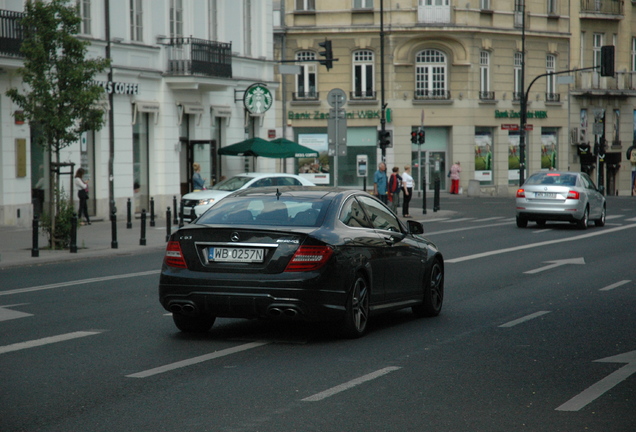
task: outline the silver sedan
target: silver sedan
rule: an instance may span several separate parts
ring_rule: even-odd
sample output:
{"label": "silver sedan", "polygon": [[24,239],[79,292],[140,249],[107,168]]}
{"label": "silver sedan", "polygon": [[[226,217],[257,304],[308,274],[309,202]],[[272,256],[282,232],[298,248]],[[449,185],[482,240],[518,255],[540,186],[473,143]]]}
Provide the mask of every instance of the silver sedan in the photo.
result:
{"label": "silver sedan", "polygon": [[542,227],[547,221],[566,221],[577,224],[580,229],[586,229],[590,220],[594,221],[596,226],[604,226],[606,215],[606,200],[602,193],[587,174],[579,172],[543,171],[531,175],[516,193],[516,222],[518,227],[522,228],[526,227],[529,221],[534,221]]}

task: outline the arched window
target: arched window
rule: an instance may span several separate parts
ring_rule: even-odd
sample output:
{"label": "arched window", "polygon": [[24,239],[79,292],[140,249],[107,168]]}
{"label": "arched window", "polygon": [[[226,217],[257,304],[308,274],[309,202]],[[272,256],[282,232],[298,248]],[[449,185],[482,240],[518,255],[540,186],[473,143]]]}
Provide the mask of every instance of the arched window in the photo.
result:
{"label": "arched window", "polygon": [[451,94],[448,92],[447,73],[447,62],[446,55],[441,51],[433,49],[429,49],[418,52],[416,56],[415,79],[415,99],[449,99]]}
{"label": "arched window", "polygon": [[[294,100],[308,100],[306,99],[314,100],[318,99],[316,70],[316,62],[308,62],[308,63],[300,65],[302,71],[297,75],[296,82],[296,92],[294,95]],[[300,62],[307,61],[311,61],[316,59],[316,54],[312,51],[301,51],[296,54],[296,60]]]}
{"label": "arched window", "polygon": [[375,99],[376,95],[374,89],[374,55],[373,51],[367,50],[358,50],[353,53],[353,91],[351,95],[351,99]]}

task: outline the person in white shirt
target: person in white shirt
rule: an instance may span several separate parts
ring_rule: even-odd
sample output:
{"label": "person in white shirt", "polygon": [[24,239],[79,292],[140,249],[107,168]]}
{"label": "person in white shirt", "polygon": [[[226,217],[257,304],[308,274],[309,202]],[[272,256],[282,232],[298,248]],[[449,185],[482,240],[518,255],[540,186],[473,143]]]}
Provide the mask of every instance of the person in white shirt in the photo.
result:
{"label": "person in white shirt", "polygon": [[411,200],[413,191],[414,182],[410,172],[411,166],[404,166],[404,172],[402,175],[402,182],[404,193],[403,207],[402,208],[403,217],[407,218],[411,218],[411,215],[409,213],[409,204]]}
{"label": "person in white shirt", "polygon": [[75,175],[74,182],[75,186],[78,190],[79,207],[78,214],[78,219],[81,219],[84,214],[86,220],[86,224],[91,225],[91,224],[88,212],[87,201],[89,197],[88,194],[88,180],[83,180],[83,177],[86,171],[82,168],[78,168]]}

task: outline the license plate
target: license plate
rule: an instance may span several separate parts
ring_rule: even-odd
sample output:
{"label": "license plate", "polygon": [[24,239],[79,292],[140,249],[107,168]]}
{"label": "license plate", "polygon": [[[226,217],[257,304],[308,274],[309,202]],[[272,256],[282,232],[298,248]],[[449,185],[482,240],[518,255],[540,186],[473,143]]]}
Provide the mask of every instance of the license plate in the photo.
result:
{"label": "license plate", "polygon": [[252,248],[238,248],[216,247],[212,247],[208,249],[208,260],[216,262],[263,262],[264,256],[264,249]]}
{"label": "license plate", "polygon": [[556,197],[556,193],[544,192],[539,192],[535,193],[535,195],[536,198],[554,198]]}
{"label": "license plate", "polygon": [[192,213],[193,209],[193,208],[188,207],[184,207],[183,210],[183,214],[186,215],[190,215]]}

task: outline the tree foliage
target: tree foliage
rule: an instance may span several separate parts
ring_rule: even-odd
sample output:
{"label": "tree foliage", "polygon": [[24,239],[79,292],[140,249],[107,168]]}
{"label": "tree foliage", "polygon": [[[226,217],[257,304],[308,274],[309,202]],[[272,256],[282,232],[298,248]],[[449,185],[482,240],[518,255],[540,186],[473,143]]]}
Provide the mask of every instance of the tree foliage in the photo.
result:
{"label": "tree foliage", "polygon": [[78,141],[82,133],[89,130],[100,130],[105,121],[103,111],[95,103],[103,92],[103,88],[94,82],[95,74],[103,71],[109,64],[104,58],[86,59],[89,42],[76,38],[82,21],[75,1],[61,0],[40,1],[32,0],[26,2],[22,24],[25,36],[20,50],[24,56],[24,66],[18,70],[23,82],[23,92],[15,88],[9,89],[6,94],[21,108],[27,121],[38,129],[37,139],[39,144],[54,153]]}

